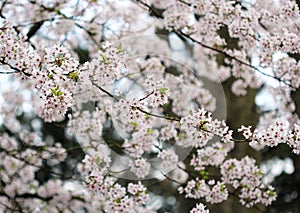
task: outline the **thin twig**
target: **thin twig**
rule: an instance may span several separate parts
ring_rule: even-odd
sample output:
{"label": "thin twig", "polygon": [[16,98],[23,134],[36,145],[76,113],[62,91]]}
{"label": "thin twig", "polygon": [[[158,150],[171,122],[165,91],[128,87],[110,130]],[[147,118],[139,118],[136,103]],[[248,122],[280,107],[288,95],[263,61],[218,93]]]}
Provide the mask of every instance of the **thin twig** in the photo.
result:
{"label": "thin twig", "polygon": [[[164,119],[169,120],[175,121],[179,121],[182,119],[179,117],[173,117],[151,113],[139,107],[133,106],[131,106],[132,109],[136,109],[145,114],[151,116]],[[114,99],[118,101],[120,100],[119,98],[113,95],[113,94],[106,90],[102,87],[98,85],[93,82],[92,83],[93,85],[106,94]]]}

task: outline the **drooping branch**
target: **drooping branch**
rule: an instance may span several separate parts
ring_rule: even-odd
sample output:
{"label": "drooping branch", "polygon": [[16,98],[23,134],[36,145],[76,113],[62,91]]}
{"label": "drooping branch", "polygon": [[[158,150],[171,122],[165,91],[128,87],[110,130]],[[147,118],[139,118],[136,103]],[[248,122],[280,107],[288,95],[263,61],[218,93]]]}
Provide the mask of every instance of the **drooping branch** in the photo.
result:
{"label": "drooping branch", "polygon": [[[136,109],[145,114],[151,116],[158,118],[160,118],[168,120],[176,121],[180,121],[181,118],[179,117],[173,117],[151,113],[139,107],[133,106],[130,107],[134,110]],[[119,98],[108,91],[106,90],[102,87],[94,83],[92,83],[93,85],[106,94],[110,97],[118,101],[121,99]]]}
{"label": "drooping branch", "polygon": [[[292,86],[289,82],[285,81],[278,77],[273,75],[271,75],[262,71],[257,67],[247,62],[241,60],[236,57],[231,55],[220,49],[213,47],[212,47],[197,40],[193,38],[189,35],[181,31],[174,31],[174,33],[182,39],[186,41],[187,39],[201,46],[206,49],[219,53],[223,55],[227,58],[235,61],[254,70],[255,71],[267,77],[272,78],[286,85],[295,90],[297,90],[300,88],[296,88]],[[152,6],[141,0],[137,0],[135,1],[147,8],[151,13],[153,15],[157,18],[162,19],[164,18],[162,14],[163,11],[160,11],[160,13],[157,12],[156,8]],[[190,4],[185,2],[186,1],[179,1],[182,3],[186,4],[190,7]]]}

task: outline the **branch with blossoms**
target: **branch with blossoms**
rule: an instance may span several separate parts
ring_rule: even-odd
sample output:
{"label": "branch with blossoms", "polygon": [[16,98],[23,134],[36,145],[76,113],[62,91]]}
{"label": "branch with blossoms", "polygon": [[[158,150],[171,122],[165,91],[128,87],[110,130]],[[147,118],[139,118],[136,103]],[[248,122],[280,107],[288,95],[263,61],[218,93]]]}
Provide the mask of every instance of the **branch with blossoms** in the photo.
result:
{"label": "branch with blossoms", "polygon": [[[216,120],[212,120],[211,115],[204,110],[197,112],[191,112],[189,115],[182,118],[154,114],[146,111],[146,105],[150,99],[150,106],[158,106],[166,103],[167,99],[164,98],[166,89],[149,77],[145,83],[150,86],[150,91],[157,91],[160,97],[155,97],[156,92],[150,93],[143,98],[129,100],[117,97],[99,85],[108,85],[118,79],[120,74],[118,70],[123,66],[118,58],[120,51],[115,48],[108,48],[106,52],[99,52],[97,57],[78,72],[72,70],[77,70],[78,64],[68,53],[64,48],[55,45],[52,49],[46,49],[43,58],[36,61],[42,61],[47,67],[47,74],[40,74],[41,69],[34,71],[30,76],[37,82],[35,87],[42,89],[42,93],[45,98],[45,110],[60,109],[54,114],[49,112],[40,114],[47,121],[57,120],[60,116],[66,114],[67,106],[63,112],[58,104],[67,98],[65,95],[69,89],[71,99],[72,84],[77,83],[79,78],[83,84],[85,71],[88,74],[92,85],[96,87],[101,91],[118,102],[117,107],[121,107],[125,109],[127,119],[129,124],[129,129],[134,127],[134,132],[131,140],[125,140],[123,147],[134,160],[129,163],[130,172],[134,173],[138,178],[145,178],[149,173],[152,165],[141,155],[150,151],[160,133],[149,125],[151,121],[147,116],[180,122],[179,126],[173,126],[173,132],[164,128],[166,140],[167,141],[173,137],[179,146],[201,148],[206,146],[208,142],[216,136],[221,136],[224,143],[215,143],[212,148],[208,145],[206,154],[210,147],[214,151],[222,147],[221,158],[217,155],[210,156],[218,156],[219,161],[213,160],[213,163],[208,161],[198,160],[202,158],[201,149],[198,150],[198,156],[191,161],[191,166],[194,166],[196,171],[200,170],[203,173],[206,166],[220,166],[223,162],[227,154],[234,146],[228,144],[231,140],[232,131],[230,131],[224,122]],[[111,160],[108,156],[103,157],[95,155],[83,161],[85,165],[90,171],[86,181],[86,187],[95,193],[116,193],[109,190],[113,189],[120,193],[119,197],[108,198],[114,203],[107,205],[107,209],[123,208],[120,203],[133,202],[128,200],[124,193],[124,189],[115,183],[115,179],[108,174]],[[210,197],[214,193],[215,198],[207,201],[213,203],[218,203],[228,198],[228,193],[224,183],[211,181],[209,183],[213,188],[207,186],[203,195],[192,196],[192,198]],[[167,151],[163,150],[157,155],[162,161],[160,168],[166,169],[178,163],[178,155],[171,149]],[[200,184],[205,186],[205,177],[208,178],[207,174],[203,174],[203,179],[201,183],[196,184],[195,193],[202,189],[197,186]],[[98,131],[94,133],[89,131],[89,139],[95,138]],[[72,119],[74,125],[82,123],[77,120],[76,114]],[[98,119],[102,117],[100,110],[98,114],[94,114],[92,118]],[[168,179],[178,183],[182,182],[165,175]],[[104,71],[100,76],[94,74],[98,70]],[[91,122],[91,117],[85,115],[80,118],[87,119]],[[102,126],[93,126],[87,128],[96,130]],[[270,199],[275,199],[275,193],[269,193]],[[247,205],[251,206],[258,202],[265,202],[258,200]],[[177,134],[176,128],[180,128],[183,133]],[[83,133],[87,130],[82,130],[76,130]],[[187,185],[194,183],[192,179]],[[44,82],[44,86],[40,87],[41,82]],[[115,73],[105,71],[106,70],[115,71]],[[188,191],[186,191],[186,196],[190,196]],[[242,184],[242,188],[249,185]],[[38,67],[43,67],[39,63]],[[179,192],[183,192],[180,187]],[[72,72],[68,71],[71,67]],[[53,106],[49,108],[49,104]]]}
{"label": "branch with blossoms", "polygon": [[[193,31],[194,27],[193,25],[189,26],[189,24],[186,29],[185,26],[173,26],[172,23],[169,27],[167,21],[166,28],[175,33],[181,39],[186,42],[191,41],[195,44],[199,45],[205,49],[210,50],[215,53],[218,53],[228,59],[227,63],[232,66],[236,66],[230,61],[234,61],[249,68],[254,71],[263,75],[267,77],[272,78],[294,90],[298,90],[299,85],[294,83],[292,78],[284,79],[280,74],[276,76],[275,74],[273,75],[266,73],[256,66],[250,64],[246,58],[241,59],[239,55],[236,54],[228,49],[226,49],[226,45],[223,43],[219,45],[217,44],[212,45],[206,44],[202,41],[196,38],[200,36],[202,40],[202,36]],[[178,1],[181,2],[174,6],[174,14],[170,13],[170,18],[181,17],[186,20],[186,16],[190,11],[186,7],[189,7],[193,13],[198,14],[199,8],[205,10],[204,8],[208,6],[204,3],[199,3],[199,5],[196,3],[190,3],[183,1]],[[147,8],[151,13],[151,14],[160,19],[168,19],[167,9],[160,11],[153,6],[141,0],[136,1]],[[180,11],[180,9],[176,10],[176,7],[180,8],[182,5],[186,5],[185,9],[187,11]],[[218,23],[219,26],[215,28],[216,32],[220,29],[221,26],[227,26],[223,23]],[[266,58],[262,58],[263,67],[268,67],[266,66],[271,64],[264,65]],[[236,35],[232,36],[242,40],[242,36],[236,36]],[[268,51],[274,51],[269,54],[273,55],[275,51],[279,51],[279,47],[278,50],[270,50]],[[299,39],[293,37],[294,41],[292,41],[296,43]],[[218,5],[213,3],[214,7],[218,7]],[[289,47],[285,47],[289,51],[291,51]],[[287,76],[285,72],[281,75]],[[285,45],[283,40],[281,45]],[[286,49],[281,46],[280,49]],[[201,11],[201,13],[209,13]],[[255,34],[254,38],[258,37]],[[265,39],[261,42],[264,43]],[[261,17],[256,19],[262,19]],[[168,8],[172,10],[173,8]],[[228,16],[230,14],[225,14]],[[236,77],[241,77],[237,75]],[[268,44],[269,46],[272,44]]]}
{"label": "branch with blossoms", "polygon": [[227,58],[235,61],[250,68],[263,75],[274,79],[294,89],[298,89],[298,87],[295,87],[288,82],[279,77],[266,73],[262,71],[257,67],[236,57],[234,55],[230,55],[230,54],[226,52],[221,49],[218,49],[214,47],[209,46],[193,38],[192,35],[187,34],[183,32],[175,32],[177,35],[182,36],[183,36],[188,39],[195,43],[200,45],[205,48],[221,54]]}
{"label": "branch with blossoms", "polygon": [[[6,133],[0,136],[5,143],[1,143],[0,154],[5,160],[0,165],[1,187],[0,196],[1,210],[18,208],[30,211],[63,211],[70,207],[70,211],[137,212],[155,212],[149,206],[149,198],[155,194],[145,179],[155,178],[163,186],[162,179],[166,180],[175,195],[182,194],[185,198],[212,204],[222,203],[232,196],[237,197],[242,205],[249,208],[258,205],[270,206],[278,196],[273,186],[263,182],[263,175],[255,160],[248,156],[237,159],[230,156],[236,143],[247,143],[255,149],[259,150],[266,146],[273,147],[286,142],[299,155],[300,145],[299,123],[296,117],[285,122],[283,118],[271,119],[252,130],[250,126],[242,126],[239,130],[245,139],[233,139],[234,133],[223,119],[214,119],[211,113],[218,108],[215,98],[198,76],[204,76],[214,80],[209,73],[205,73],[204,65],[217,72],[222,82],[232,76],[237,79],[232,85],[232,93],[239,95],[247,95],[246,87],[260,88],[263,83],[257,73],[273,78],[279,82],[280,102],[290,102],[289,92],[300,86],[298,63],[289,54],[297,54],[298,35],[290,29],[272,33],[265,32],[270,26],[288,20],[299,20],[299,10],[294,2],[284,3],[282,9],[271,14],[257,8],[229,1],[153,1],[149,4],[141,0],[114,3],[107,1],[80,1],[81,5],[70,1],[42,3],[30,0],[18,3],[8,2],[1,3],[0,17],[15,16],[16,20],[1,19],[0,38],[0,62],[2,74],[10,74],[22,85],[21,89],[3,92],[4,100],[0,110]],[[37,145],[40,141],[39,137],[22,132],[22,124],[17,115],[28,98],[32,104],[32,111],[46,122],[66,123],[66,135],[76,138],[85,154],[81,164],[76,161],[70,178],[56,171],[61,162],[75,159],[60,143]],[[192,42],[188,58],[180,66],[172,59],[174,51],[170,36],[175,35],[188,46]],[[136,32],[152,33],[160,28],[167,36],[162,39],[159,35],[140,44]],[[51,165],[52,175],[48,175],[49,180],[40,181],[35,175],[45,161]],[[86,48],[92,59],[82,64],[80,54],[77,58],[73,49],[78,46]],[[256,53],[261,67],[273,69],[274,75],[268,74],[249,62]],[[127,36],[135,37],[126,41],[127,48],[108,43]],[[208,212],[204,204],[198,203],[190,212]],[[15,95],[22,90],[32,91],[31,97]],[[279,51],[287,53],[287,57],[276,60],[275,54]],[[117,23],[112,34],[107,32],[107,25]],[[78,182],[80,187],[69,191],[70,180],[72,188]],[[140,20],[147,22],[147,27],[139,27]],[[258,28],[263,25],[265,36]],[[188,157],[184,156],[184,150],[189,150]],[[164,52],[164,56],[158,55],[157,50]],[[193,67],[193,73],[185,65]],[[119,181],[125,177],[129,181]]]}

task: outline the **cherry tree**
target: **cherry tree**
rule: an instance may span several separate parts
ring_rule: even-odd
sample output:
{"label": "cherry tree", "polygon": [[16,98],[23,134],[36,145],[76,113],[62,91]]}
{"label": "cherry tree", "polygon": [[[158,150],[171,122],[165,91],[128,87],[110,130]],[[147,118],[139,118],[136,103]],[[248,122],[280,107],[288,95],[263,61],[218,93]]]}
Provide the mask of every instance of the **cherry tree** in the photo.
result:
{"label": "cherry tree", "polygon": [[[51,1],[37,0],[2,0],[0,4],[0,72],[1,83],[0,114],[0,208],[2,212],[164,212],[169,204],[177,207],[179,212],[213,212],[222,208],[231,213],[233,208],[239,208],[239,212],[246,212],[248,208],[253,212],[265,211],[280,199],[283,189],[274,187],[262,168],[266,163],[265,155],[276,156],[280,149],[285,151],[284,155],[294,160],[295,172],[299,171],[300,137],[300,100],[299,96],[300,78],[300,17],[298,1],[268,0],[257,1],[197,0],[126,0],[122,1],[104,0]],[[264,99],[264,104],[256,106],[255,99]],[[296,195],[290,194],[292,200],[298,199]]]}

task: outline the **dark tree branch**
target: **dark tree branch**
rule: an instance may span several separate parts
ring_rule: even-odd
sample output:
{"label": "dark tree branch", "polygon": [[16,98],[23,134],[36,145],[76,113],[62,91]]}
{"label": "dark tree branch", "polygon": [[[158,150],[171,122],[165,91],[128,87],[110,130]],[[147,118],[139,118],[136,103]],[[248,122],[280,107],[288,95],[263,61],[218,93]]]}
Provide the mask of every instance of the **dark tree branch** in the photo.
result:
{"label": "dark tree branch", "polygon": [[[254,66],[247,62],[241,60],[235,57],[230,55],[222,50],[212,47],[201,42],[193,38],[189,35],[182,32],[175,31],[176,35],[185,40],[185,41],[187,40],[183,38],[186,38],[190,40],[194,43],[196,43],[205,48],[213,51],[219,53],[232,60],[234,60],[243,65],[248,67],[261,74],[268,77],[275,79],[280,82],[296,90],[298,90],[298,88],[293,87],[291,84],[286,81],[283,80],[278,77],[262,72],[260,69],[255,66]],[[151,11],[153,15],[158,18],[163,19],[162,12],[160,13],[158,13],[156,9],[153,6],[149,5],[141,0],[136,0],[136,1],[145,7],[150,11]],[[182,3],[184,2],[183,0]]]}

